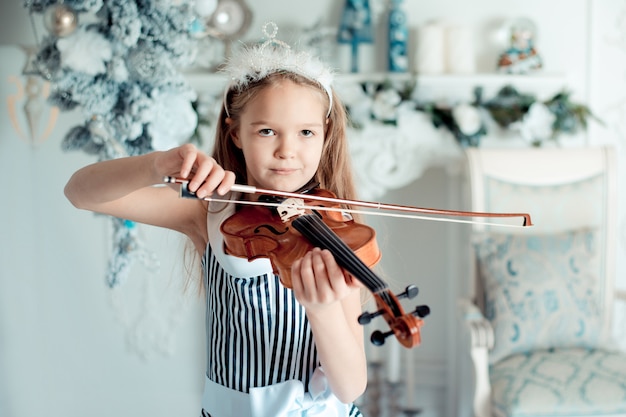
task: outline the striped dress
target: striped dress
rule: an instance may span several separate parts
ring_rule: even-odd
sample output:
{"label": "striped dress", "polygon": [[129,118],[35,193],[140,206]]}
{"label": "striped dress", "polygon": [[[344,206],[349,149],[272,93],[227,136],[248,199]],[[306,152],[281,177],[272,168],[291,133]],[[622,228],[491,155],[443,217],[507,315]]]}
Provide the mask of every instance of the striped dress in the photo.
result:
{"label": "striped dress", "polygon": [[[206,375],[209,380],[236,391],[247,393],[254,387],[264,387],[290,380],[302,381],[304,387],[309,387],[310,379],[319,362],[313,336],[304,309],[295,298],[292,290],[283,286],[278,277],[273,273],[269,259],[260,259],[250,262],[246,259],[237,258],[224,253],[222,235],[219,231],[220,223],[231,214],[232,210],[226,209],[213,213],[211,208],[208,218],[209,240],[202,262],[206,292],[207,366]],[[355,405],[349,407],[348,416],[362,416]]]}

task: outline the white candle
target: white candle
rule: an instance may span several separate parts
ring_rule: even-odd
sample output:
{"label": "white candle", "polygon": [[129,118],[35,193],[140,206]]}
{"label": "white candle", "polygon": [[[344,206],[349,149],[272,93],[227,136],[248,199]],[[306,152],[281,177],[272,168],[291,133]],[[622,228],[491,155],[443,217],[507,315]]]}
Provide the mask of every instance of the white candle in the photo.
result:
{"label": "white candle", "polygon": [[[360,43],[358,47],[357,63],[358,73],[369,73],[377,71],[376,65],[377,65],[376,49],[374,44],[366,43]],[[343,73],[350,73],[352,68],[352,45],[342,43],[337,45],[336,57],[338,70]]]}
{"label": "white candle", "polygon": [[459,24],[454,24],[447,27],[446,32],[446,49],[447,69],[448,73],[467,74],[475,73],[476,68],[473,32],[467,25]]}
{"label": "white candle", "polygon": [[400,379],[400,352],[401,346],[399,342],[395,339],[389,341],[389,355],[387,361],[387,380],[392,383],[397,383]]}
{"label": "white candle", "polygon": [[437,22],[430,22],[418,29],[418,38],[416,56],[416,66],[418,73],[425,74],[442,74],[445,70],[445,29],[443,25]]}

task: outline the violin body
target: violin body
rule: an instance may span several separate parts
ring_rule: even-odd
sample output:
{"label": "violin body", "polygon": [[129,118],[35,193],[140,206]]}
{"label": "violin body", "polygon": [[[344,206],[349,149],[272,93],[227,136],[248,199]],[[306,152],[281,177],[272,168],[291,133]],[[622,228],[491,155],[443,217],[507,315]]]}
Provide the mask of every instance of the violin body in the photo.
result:
{"label": "violin body", "polygon": [[[233,215],[224,221],[220,228],[224,237],[225,249],[226,253],[237,257],[246,258],[251,261],[258,258],[269,258],[275,274],[279,275],[284,287],[291,288],[291,266],[294,261],[302,257],[313,248],[314,244],[307,239],[293,226],[291,221],[284,221],[278,211],[263,206],[243,206]],[[353,220],[345,220],[341,212],[331,211],[316,212],[327,226],[370,268],[377,264],[381,258],[381,253],[377,244],[375,230],[368,226],[358,223]],[[324,207],[329,204],[305,199],[307,195],[303,195],[304,204],[308,205],[313,204]],[[331,192],[324,190],[316,189],[313,195],[334,196]]]}

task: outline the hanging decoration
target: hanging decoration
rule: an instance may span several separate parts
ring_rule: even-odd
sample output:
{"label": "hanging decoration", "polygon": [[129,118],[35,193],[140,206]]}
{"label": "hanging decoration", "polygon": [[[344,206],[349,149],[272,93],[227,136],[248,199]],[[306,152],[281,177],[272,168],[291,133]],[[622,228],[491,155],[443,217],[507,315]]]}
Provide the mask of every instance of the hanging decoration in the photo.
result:
{"label": "hanging decoration", "polygon": [[232,43],[240,39],[246,32],[249,28],[252,20],[252,13],[248,6],[244,0],[220,0],[216,5],[215,9],[211,16],[206,23],[207,30],[216,38],[224,41],[224,58],[228,59],[232,52]]}
{"label": "hanging decoration", "polygon": [[[50,91],[50,83],[44,80],[39,76],[39,72],[33,65],[33,60],[38,48],[32,46],[21,46],[26,56],[26,62],[22,70],[22,77],[14,76],[10,77],[8,81],[15,84],[17,92],[7,97],[7,107],[10,122],[20,138],[34,148],[46,141],[52,132],[60,110],[56,107],[46,106],[46,101]],[[25,118],[26,129],[22,128],[22,118]]]}
{"label": "hanging decoration", "polygon": [[[211,0],[46,0],[23,0],[32,22],[38,15],[47,31],[41,39],[37,39],[36,25],[32,24],[38,44],[30,65],[31,71],[46,80],[51,85],[47,101],[61,111],[80,110],[85,121],[69,129],[61,143],[64,151],[82,151],[101,160],[144,154],[154,150],[165,150],[197,138],[196,94],[179,70],[194,63],[199,39],[207,34],[205,28],[208,17],[216,6]],[[167,300],[152,302],[151,284],[156,280],[144,277],[145,289],[141,299],[122,305],[117,301],[113,306],[127,331],[131,349],[145,358],[152,353],[169,351],[171,324],[167,319],[183,310],[180,304],[167,309]],[[117,299],[134,263],[141,262],[151,276],[159,270],[159,260],[143,243],[138,225],[125,219],[112,218],[112,249],[105,277],[111,294]],[[145,306],[137,315],[128,314],[137,306]]]}
{"label": "hanging decoration", "polygon": [[55,4],[50,6],[44,11],[43,18],[44,25],[50,34],[59,37],[67,36],[74,32],[78,24],[78,17],[76,11],[66,4],[61,3],[59,4]]}
{"label": "hanging decoration", "polygon": [[[196,130],[197,116],[192,106],[197,96],[178,70],[192,64],[195,56],[197,38],[194,32],[194,23],[201,18],[190,2],[183,0],[176,1],[76,0],[24,0],[24,6],[31,15],[40,15],[47,33],[40,41],[32,66],[52,86],[48,101],[62,111],[79,109],[84,116],[84,123],[73,127],[66,134],[62,144],[64,151],[81,150],[102,160],[166,149],[187,142]],[[114,247],[107,275],[107,285],[115,288],[124,281],[135,256],[141,249],[137,239],[137,230],[133,223],[118,219],[113,222]]]}

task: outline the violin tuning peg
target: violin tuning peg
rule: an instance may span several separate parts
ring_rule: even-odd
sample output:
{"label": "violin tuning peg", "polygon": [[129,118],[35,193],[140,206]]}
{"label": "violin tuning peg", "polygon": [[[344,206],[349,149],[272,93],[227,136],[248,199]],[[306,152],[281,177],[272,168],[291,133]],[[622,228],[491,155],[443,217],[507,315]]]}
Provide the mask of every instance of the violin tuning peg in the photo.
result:
{"label": "violin tuning peg", "polygon": [[422,305],[416,307],[412,314],[418,317],[423,318],[429,315],[430,313],[430,308],[426,305]]}
{"label": "violin tuning peg", "polygon": [[382,314],[384,312],[382,310],[372,313],[366,312],[362,313],[358,318],[358,320],[359,324],[364,325],[369,324],[373,318],[374,318]]}
{"label": "violin tuning peg", "polygon": [[370,339],[372,343],[373,344],[377,346],[381,346],[385,343],[385,339],[388,337],[393,335],[395,333],[392,331],[384,332],[384,333],[380,331],[374,331],[371,336]]}
{"label": "violin tuning peg", "polygon": [[405,291],[397,295],[397,298],[400,299],[404,298],[411,299],[417,296],[419,292],[419,290],[417,286],[413,285],[410,285],[406,287]]}

